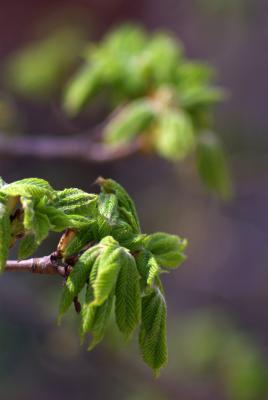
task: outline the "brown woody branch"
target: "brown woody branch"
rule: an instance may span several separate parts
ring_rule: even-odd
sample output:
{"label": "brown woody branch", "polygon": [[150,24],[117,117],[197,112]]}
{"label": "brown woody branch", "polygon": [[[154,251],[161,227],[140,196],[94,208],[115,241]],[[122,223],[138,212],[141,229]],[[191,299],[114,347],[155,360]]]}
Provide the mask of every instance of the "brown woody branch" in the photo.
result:
{"label": "brown woody branch", "polygon": [[89,162],[98,163],[108,162],[126,158],[136,153],[140,150],[141,145],[139,141],[135,141],[116,149],[98,142],[94,141],[87,135],[80,135],[76,137],[32,136],[22,136],[8,137],[4,134],[0,134],[0,156],[9,156],[16,157],[20,156],[25,157],[32,157],[36,158],[64,160],[68,159],[73,160],[81,160]]}
{"label": "brown woody branch", "polygon": [[28,272],[40,274],[53,275],[59,275],[65,277],[71,272],[72,266],[68,265],[64,265],[53,253],[51,255],[23,260],[17,261],[19,260],[7,260],[5,270],[7,272]]}

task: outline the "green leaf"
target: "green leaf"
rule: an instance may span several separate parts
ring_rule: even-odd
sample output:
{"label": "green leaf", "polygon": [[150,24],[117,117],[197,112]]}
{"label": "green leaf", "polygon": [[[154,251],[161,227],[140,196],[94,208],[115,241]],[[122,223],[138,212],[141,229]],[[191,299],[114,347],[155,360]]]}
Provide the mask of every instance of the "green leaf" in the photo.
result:
{"label": "green leaf", "polygon": [[1,187],[1,191],[6,194],[12,196],[20,196],[40,198],[42,196],[50,196],[53,194],[53,190],[47,181],[39,178],[27,178],[22,180],[16,181],[10,184],[7,184]]}
{"label": "green leaf", "polygon": [[79,253],[83,248],[85,246],[95,239],[94,238],[92,230],[90,226],[87,226],[74,232],[73,236],[72,237],[61,250],[61,253],[64,258],[67,258],[71,256]]}
{"label": "green leaf", "polygon": [[218,138],[212,133],[208,132],[209,133],[204,133],[200,136],[200,140],[198,144],[196,155],[197,159],[197,167],[201,178],[204,183],[209,189],[213,191],[224,199],[229,200],[232,196],[233,191],[231,179],[229,169],[226,163],[224,152],[220,142]]}
{"label": "green leaf", "polygon": [[103,84],[103,80],[102,71],[97,67],[92,67],[87,64],[77,72],[76,76],[72,79],[67,88],[64,98],[64,108],[68,115],[73,116],[77,114],[90,100],[95,94],[99,91]]}
{"label": "green leaf", "polygon": [[145,31],[142,28],[132,24],[127,23],[122,25],[123,26],[118,27],[107,34],[104,39],[102,45],[105,49],[109,50],[114,54],[121,54],[121,56],[129,57],[130,54],[136,54],[142,50],[146,44],[146,39],[147,39]]}
{"label": "green leaf", "polygon": [[178,266],[187,258],[183,252],[187,245],[187,240],[179,237],[175,235],[166,234],[166,233],[159,232],[147,236],[144,240],[144,244],[146,248],[153,254],[158,264],[162,266],[169,267],[173,268]]}
{"label": "green leaf", "polygon": [[98,208],[100,215],[104,217],[107,221],[108,220],[110,225],[115,224],[118,218],[118,202],[117,198],[115,194],[109,194],[101,193],[99,196]]}
{"label": "green leaf", "polygon": [[23,211],[23,224],[25,229],[29,231],[34,230],[35,217],[34,202],[32,198],[21,196],[20,199],[22,205]]}
{"label": "green leaf", "polygon": [[72,219],[71,216],[64,214],[64,212],[63,211],[58,209],[53,206],[45,205],[39,206],[38,209],[48,217],[51,229],[52,230],[56,232],[60,232],[66,229],[74,226],[75,224]]}
{"label": "green leaf", "polygon": [[148,273],[147,284],[152,287],[155,277],[159,275],[158,274],[160,270],[158,263],[153,255],[151,255],[148,261]]}
{"label": "green leaf", "polygon": [[132,140],[136,136],[143,133],[149,126],[153,120],[155,116],[155,112],[151,103],[148,100],[142,99],[133,101],[120,110],[116,116],[109,122],[104,132],[104,138],[107,143],[112,144],[121,145],[126,143]]}
{"label": "green leaf", "polygon": [[72,303],[74,297],[78,295],[83,288],[89,276],[92,267],[96,259],[99,255],[101,251],[100,245],[95,245],[83,253],[73,268],[70,274],[67,279],[61,298],[59,310],[59,316],[63,315],[68,309]]}
{"label": "green leaf", "polygon": [[[83,305],[81,314],[82,320],[80,331],[81,336],[82,340],[87,332],[91,332],[93,338],[88,350],[92,350],[103,338],[112,308],[113,302],[113,292],[102,305],[98,306],[92,304],[91,299],[91,293],[88,295],[87,293],[87,301]],[[92,291],[90,287],[87,291],[88,292]]]}
{"label": "green leaf", "polygon": [[77,214],[73,215],[65,214],[63,210],[59,208],[58,210],[55,206],[50,206],[45,204],[40,207],[40,203],[38,206],[38,210],[47,216],[49,220],[51,226],[51,230],[55,232],[60,232],[68,228],[82,229],[87,226],[89,227],[92,223],[94,219],[90,218]]}
{"label": "green leaf", "polygon": [[226,99],[226,93],[223,89],[214,87],[202,86],[196,86],[192,87],[188,87],[179,93],[180,103],[183,107],[190,109],[197,107],[207,107],[222,101]]}
{"label": "green leaf", "polygon": [[50,227],[50,222],[46,214],[40,210],[33,199],[25,196],[21,196],[21,201],[23,209],[23,223],[25,230],[29,232],[34,234],[36,243],[40,244],[48,235]]}
{"label": "green leaf", "polygon": [[132,251],[134,251],[142,247],[143,245],[143,235],[138,235],[133,233],[133,230],[129,224],[119,219],[117,223],[111,230],[111,234],[122,246],[127,248]]}
{"label": "green leaf", "polygon": [[99,264],[97,273],[96,278],[93,283],[94,297],[94,305],[101,305],[108,297],[115,287],[118,275],[121,268],[122,263],[124,259],[124,249],[118,246],[118,242],[116,242],[112,237],[108,237],[99,243],[102,246],[107,243],[106,247],[103,251],[98,260]]}
{"label": "green leaf", "polygon": [[0,239],[1,237],[0,244],[0,272],[4,271],[8,255],[9,245],[11,238],[11,227],[9,215],[6,205],[4,202],[0,201]]}
{"label": "green leaf", "polygon": [[39,244],[36,240],[35,235],[30,233],[31,234],[28,234],[24,237],[21,240],[19,244],[18,255],[18,259],[25,259],[31,256],[37,249],[39,245]]}
{"label": "green leaf", "polygon": [[140,274],[143,279],[143,285],[145,289],[146,285],[152,286],[154,282],[154,279],[157,277],[160,270],[159,264],[153,255],[150,251],[146,249],[141,249],[138,253],[135,258],[136,258],[136,262],[138,270]]}
{"label": "green leaf", "polygon": [[48,217],[44,214],[43,215],[40,211],[36,211],[34,215],[33,228],[33,232],[35,236],[37,243],[40,244],[48,235],[50,227],[50,225]]}
{"label": "green leaf", "polygon": [[114,194],[110,194],[100,193],[98,201],[98,216],[96,220],[96,225],[95,234],[97,239],[100,240],[106,236],[110,235],[113,227],[117,226],[118,216],[118,202],[116,197]]}
{"label": "green leaf", "polygon": [[119,207],[119,212],[120,218],[124,220],[131,229],[132,227],[133,232],[138,233],[140,233],[139,232],[135,215],[133,215],[132,211],[128,211],[125,207]]}
{"label": "green leaf", "polygon": [[152,256],[151,252],[143,248],[135,255],[135,256],[137,268],[140,275],[145,281],[147,285],[148,273],[148,262],[150,258],[151,254]]}
{"label": "green leaf", "polygon": [[66,226],[70,228],[81,229],[86,227],[90,227],[92,225],[93,219],[88,218],[83,216],[77,215],[68,215],[68,226]]}
{"label": "green leaf", "polygon": [[192,62],[184,61],[179,67],[177,71],[177,83],[180,91],[188,87],[192,87],[201,86],[207,85],[211,83],[215,76],[215,72],[213,68],[207,64],[198,62]]}
{"label": "green leaf", "polygon": [[139,233],[140,233],[140,226],[138,217],[135,205],[133,201],[124,188],[119,184],[113,180],[111,179],[105,179],[101,177],[99,177],[96,182],[100,185],[101,189],[104,193],[113,193],[116,195],[121,212],[123,208],[127,211],[131,213],[133,217],[131,225],[134,230],[134,232]]}
{"label": "green leaf", "polygon": [[66,214],[73,215],[77,214],[81,216],[90,217],[95,214],[97,201],[98,196],[94,194],[89,194],[79,189],[73,188],[69,189],[66,189],[62,191],[56,191],[56,197],[54,200],[54,205],[58,210],[62,211]]}
{"label": "green leaf", "polygon": [[101,305],[96,307],[96,309],[94,305],[93,307],[95,308],[93,324],[92,325],[91,332],[93,337],[89,347],[88,350],[92,350],[103,338],[112,308],[113,302],[113,295],[110,295],[106,301]]}
{"label": "green leaf", "polygon": [[155,131],[154,141],[154,145],[157,152],[162,156],[168,159],[176,161],[184,158],[193,150],[195,142],[195,138],[192,123],[190,118],[185,112],[181,111],[175,111],[165,111],[159,116],[159,120],[158,125]]}
{"label": "green leaf", "polygon": [[156,289],[151,291],[148,295],[144,296],[142,300],[142,320],[140,329],[139,342],[141,352],[143,359],[148,365],[150,367],[158,374],[159,370],[167,361],[167,351],[166,328],[166,304],[163,296],[160,291],[161,290]]}
{"label": "green leaf", "polygon": [[176,41],[170,36],[164,33],[158,33],[154,35],[148,42],[143,55],[145,61],[147,74],[153,82],[153,84],[157,86],[171,82],[175,79],[177,71],[178,66],[181,62],[181,56],[182,50],[180,44],[177,39]]}
{"label": "green leaf", "polygon": [[125,238],[121,242],[118,240],[122,246],[127,248],[132,252],[136,252],[142,249],[143,247],[143,245],[144,237],[147,235],[143,234],[136,234]]}
{"label": "green leaf", "polygon": [[119,273],[115,292],[116,298],[115,307],[116,321],[120,331],[127,337],[131,335],[136,326],[140,322],[141,312],[141,300],[139,280],[139,275],[135,260],[131,254],[126,250],[124,248],[120,262],[121,262],[121,268]]}

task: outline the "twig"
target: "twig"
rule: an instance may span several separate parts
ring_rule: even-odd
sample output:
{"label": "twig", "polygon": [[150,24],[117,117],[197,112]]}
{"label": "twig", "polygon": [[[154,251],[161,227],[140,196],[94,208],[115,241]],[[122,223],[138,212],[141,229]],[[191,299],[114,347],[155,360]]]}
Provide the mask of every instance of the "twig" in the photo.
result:
{"label": "twig", "polygon": [[83,160],[88,162],[99,163],[108,162],[126,158],[138,152],[141,146],[139,141],[134,141],[124,146],[123,145],[116,149],[104,144],[93,141],[88,135],[81,135],[74,137],[33,136],[9,137],[0,133],[0,156],[25,157],[30,157],[48,159],[55,159],[60,160],[64,159],[79,160]]}
{"label": "twig", "polygon": [[7,272],[30,272],[39,274],[54,275],[59,275],[64,277],[68,275],[72,270],[72,266],[65,266],[51,254],[47,256],[37,258],[33,258],[19,261],[17,260],[7,260],[5,270]]}

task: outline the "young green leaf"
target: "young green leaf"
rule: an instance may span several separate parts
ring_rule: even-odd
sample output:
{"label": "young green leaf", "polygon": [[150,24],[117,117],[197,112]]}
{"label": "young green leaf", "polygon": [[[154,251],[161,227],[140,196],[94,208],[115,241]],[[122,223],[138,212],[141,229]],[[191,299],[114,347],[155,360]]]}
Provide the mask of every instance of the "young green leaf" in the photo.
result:
{"label": "young green leaf", "polygon": [[148,267],[147,265],[148,271],[147,285],[152,286],[155,278],[158,274],[160,270],[160,269],[159,265],[157,261],[153,255],[150,255],[148,262]]}
{"label": "young green leaf", "polygon": [[34,230],[35,218],[34,202],[32,198],[21,196],[20,199],[22,205],[23,211],[23,223],[25,230],[29,231],[33,231]]}
{"label": "young green leaf", "polygon": [[226,93],[223,89],[214,87],[204,86],[192,86],[184,88],[186,89],[180,91],[179,94],[180,104],[187,109],[191,109],[199,107],[207,107],[222,101],[226,99]]}
{"label": "young green leaf", "polygon": [[139,280],[139,275],[135,260],[131,254],[123,248],[121,262],[121,268],[118,276],[115,293],[116,298],[115,307],[116,321],[120,330],[126,337],[130,336],[138,323],[139,323],[141,314],[141,302]]}
{"label": "young green leaf", "polygon": [[140,249],[143,245],[143,241],[144,235],[138,234],[134,234],[133,231],[132,227],[127,223],[126,222],[119,219],[117,223],[111,230],[111,234],[122,246],[127,248],[132,251],[134,251]]}
{"label": "young green leaf", "polygon": [[119,247],[118,243],[111,237],[107,237],[102,241],[100,242],[100,246],[103,246],[103,244],[109,242],[105,249],[103,251],[98,260],[99,264],[97,273],[96,278],[93,283],[94,297],[94,305],[101,305],[108,297],[113,290],[114,290],[119,272],[124,261],[124,248]]}
{"label": "young green leaf", "polygon": [[75,116],[86,104],[101,88],[103,84],[103,80],[102,71],[97,67],[92,67],[87,64],[78,71],[76,76],[72,79],[67,88],[64,98],[64,108],[68,115]]}
{"label": "young green leaf", "polygon": [[167,351],[166,328],[166,304],[163,296],[159,289],[155,289],[142,298],[142,320],[140,329],[139,342],[141,352],[143,359],[155,372],[157,374],[159,370],[167,361]]}
{"label": "young green leaf", "polygon": [[197,158],[197,167],[201,178],[206,186],[220,196],[225,199],[230,199],[232,196],[232,184],[229,169],[226,163],[224,152],[222,148],[221,144],[219,140],[213,133],[209,132],[210,133],[205,133],[200,136],[200,140],[198,144],[196,156]]}
{"label": "young green leaf", "polygon": [[143,133],[149,126],[152,122],[155,116],[155,112],[153,106],[148,100],[142,99],[133,101],[120,110],[116,116],[109,122],[105,130],[104,134],[104,138],[107,143],[117,145],[121,145],[126,143],[133,139],[136,136]]}
{"label": "young green leaf", "polygon": [[76,263],[67,279],[61,298],[59,310],[59,316],[63,315],[68,309],[72,303],[74,297],[78,295],[83,288],[88,278],[92,267],[97,257],[100,255],[101,249],[99,245],[95,245],[83,253],[83,254]]}
{"label": "young green leaf", "polygon": [[132,229],[134,233],[139,233],[138,228],[139,230],[138,224],[137,226],[136,216],[131,212],[133,211],[128,210],[124,207],[120,206],[122,207],[118,207],[119,211],[120,218],[127,223],[128,226]]}
{"label": "young green leaf", "polygon": [[108,194],[102,193],[99,195],[98,204],[98,208],[100,215],[102,215],[105,219],[109,221],[110,224],[115,224],[117,219],[118,219],[118,200],[116,195],[114,194]]}
{"label": "young green leaf", "polygon": [[91,329],[92,337],[93,335],[92,340],[88,348],[88,350],[92,350],[103,338],[112,308],[113,302],[113,295],[110,295],[106,301],[101,305],[96,307],[96,308],[94,312],[94,318],[93,323]]}
{"label": "young green leaf", "polygon": [[185,158],[193,149],[195,142],[194,132],[191,120],[187,114],[182,111],[178,111],[164,111],[159,117],[159,121],[157,127],[155,131],[155,138],[154,145],[157,152],[162,156],[168,159],[176,161]]}
{"label": "young green leaf", "polygon": [[147,45],[144,51],[143,56],[145,60],[147,73],[150,77],[153,82],[153,84],[157,86],[171,82],[175,79],[177,71],[178,66],[181,62],[181,56],[182,50],[179,42],[170,37],[164,33],[158,33],[153,35],[150,41],[148,41]]}
{"label": "young green leaf", "polygon": [[99,306],[92,304],[91,300],[92,292],[90,294],[91,288],[87,288],[86,302],[83,305],[81,314],[82,318],[80,333],[82,340],[87,332],[91,332],[93,338],[91,344],[90,342],[89,350],[92,350],[103,338],[112,308],[113,302],[113,293],[111,293],[107,300],[103,304]]}
{"label": "young green leaf", "polygon": [[33,228],[33,232],[35,236],[37,243],[39,244],[47,237],[49,232],[50,226],[49,220],[47,216],[39,211],[36,211],[34,215]]}
{"label": "young green leaf", "polygon": [[158,263],[152,253],[148,250],[143,248],[139,251],[135,258],[136,258],[136,262],[138,270],[140,274],[143,279],[143,286],[146,287],[146,285],[152,286],[155,278],[157,277],[160,270],[159,264]]}
{"label": "young green leaf", "polygon": [[53,192],[52,188],[47,181],[39,178],[27,178],[22,180],[16,181],[10,184],[7,184],[1,187],[1,191],[6,194],[10,196],[21,196],[39,198],[42,196],[52,196]]}
{"label": "young green leaf", "polygon": [[140,226],[138,217],[135,205],[133,201],[124,188],[119,184],[113,180],[111,179],[105,179],[101,177],[99,177],[96,182],[100,185],[101,189],[104,193],[113,193],[116,195],[118,202],[119,207],[124,209],[132,214],[133,217],[132,222],[132,229],[133,227],[135,233],[140,233]]}
{"label": "young green leaf", "polygon": [[11,229],[10,220],[7,208],[5,203],[1,201],[0,202],[0,272],[1,272],[5,269],[6,261],[8,256],[9,242],[10,244],[11,234]]}
{"label": "young green leaf", "polygon": [[175,235],[166,234],[166,233],[159,232],[147,236],[144,240],[144,244],[147,250],[151,252],[159,265],[172,268],[179,266],[185,259],[184,251],[187,245],[187,240],[179,237]]}
{"label": "young green leaf", "polygon": [[98,200],[98,213],[95,236],[100,240],[106,236],[110,235],[112,228],[117,225],[118,215],[118,201],[117,197],[113,194],[109,194],[101,193]]}
{"label": "young green leaf", "polygon": [[[73,255],[75,255],[79,253],[85,246],[94,240],[94,238],[92,230],[90,225],[76,231],[72,231],[73,233],[70,238],[70,239],[64,242],[64,246],[63,244],[59,247],[58,245],[58,250],[59,250],[61,254],[65,259]],[[94,222],[91,223],[94,224]]]}
{"label": "young green leaf", "polygon": [[35,235],[31,233],[27,233],[22,239],[19,244],[18,255],[18,259],[25,259],[31,256],[37,249],[39,245],[39,244],[36,240]]}
{"label": "young green leaf", "polygon": [[81,216],[90,217],[96,213],[97,195],[93,194],[89,194],[79,189],[73,188],[71,189],[66,189],[62,191],[57,191],[56,196],[54,200],[54,206],[59,210],[63,212],[68,215],[76,215],[76,214]]}
{"label": "young green leaf", "polygon": [[61,210],[60,210],[55,207],[50,205],[44,204],[45,205],[40,205],[39,204],[38,209],[48,217],[51,229],[55,232],[61,232],[66,229],[74,226],[71,216],[67,215]]}

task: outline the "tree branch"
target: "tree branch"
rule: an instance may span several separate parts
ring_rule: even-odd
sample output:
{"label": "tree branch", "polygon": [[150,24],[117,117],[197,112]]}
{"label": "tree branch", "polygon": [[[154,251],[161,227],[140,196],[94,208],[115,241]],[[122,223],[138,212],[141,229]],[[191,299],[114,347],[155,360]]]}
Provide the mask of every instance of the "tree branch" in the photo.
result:
{"label": "tree branch", "polygon": [[7,272],[30,272],[39,274],[54,275],[59,275],[65,277],[71,272],[72,266],[68,265],[64,265],[56,258],[54,254],[46,256],[37,258],[33,258],[19,261],[17,260],[7,260],[5,270]]}
{"label": "tree branch", "polygon": [[34,136],[21,136],[9,137],[4,134],[0,134],[0,156],[9,156],[16,157],[20,156],[25,157],[36,157],[46,159],[58,159],[83,160],[88,162],[99,163],[108,162],[126,158],[138,152],[141,146],[139,141],[134,141],[124,146],[120,146],[120,148],[114,149],[99,142],[94,141],[87,135],[81,135],[74,137]]}

